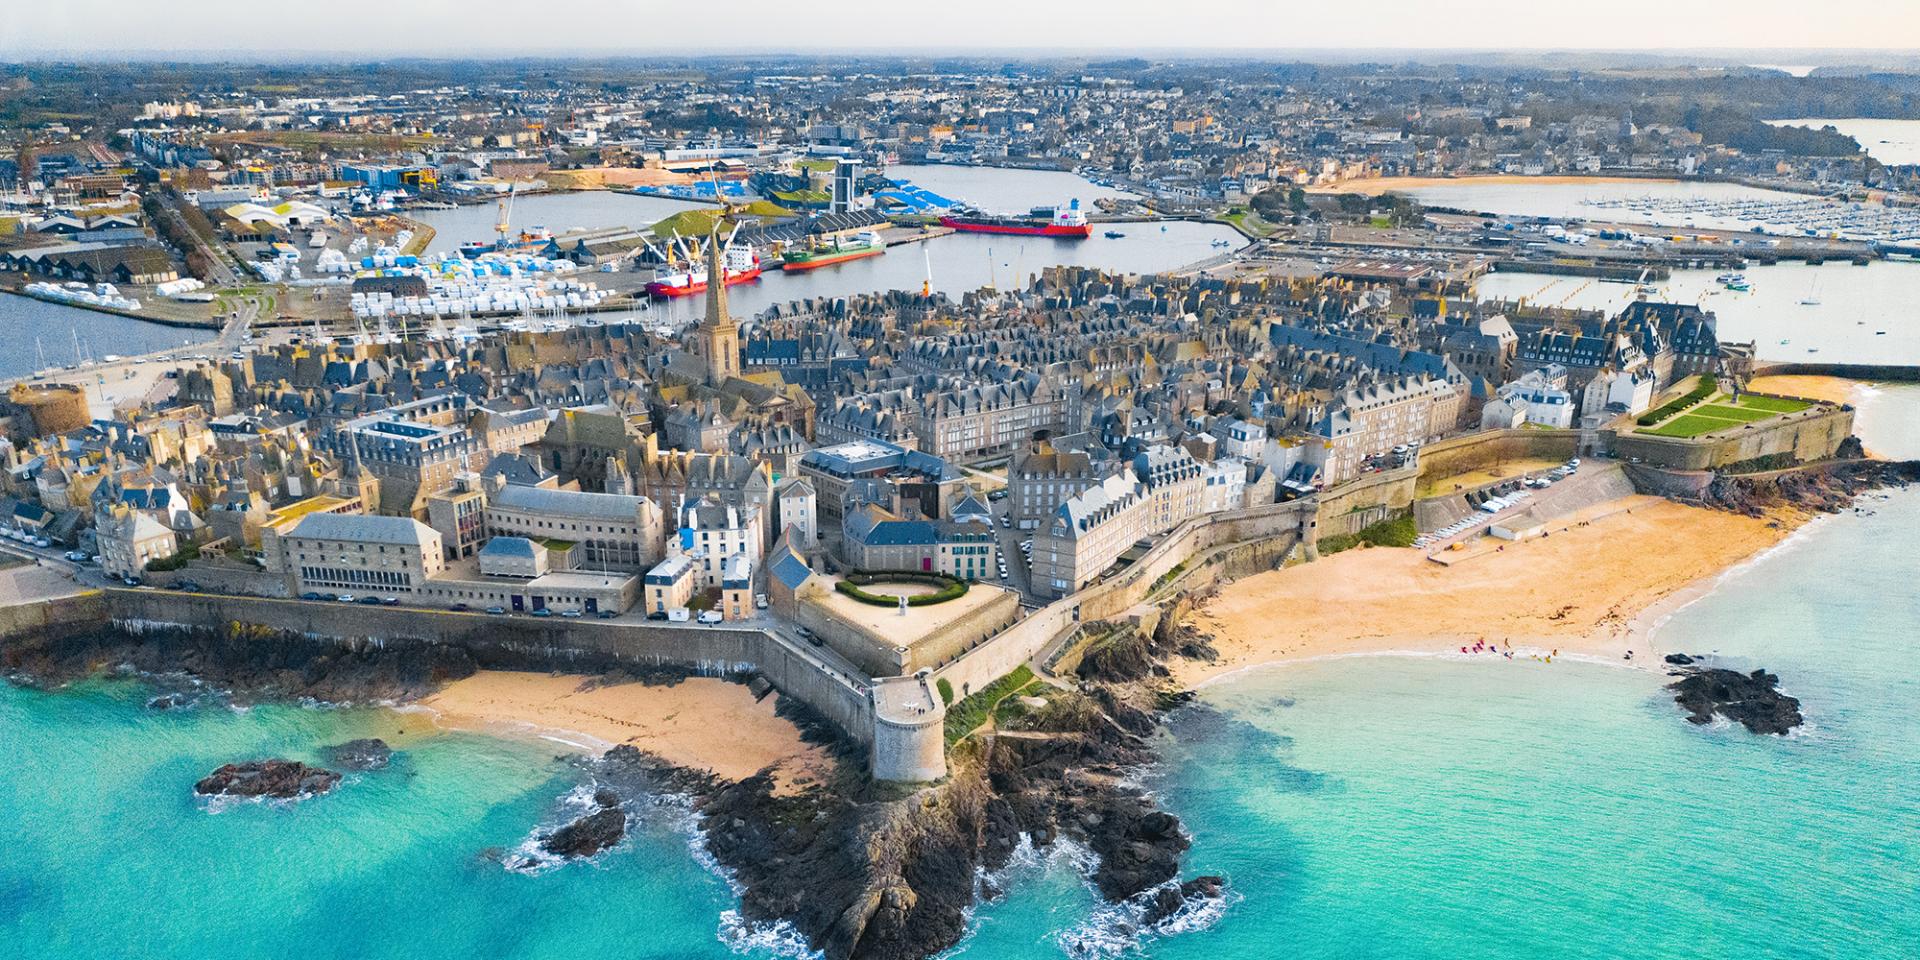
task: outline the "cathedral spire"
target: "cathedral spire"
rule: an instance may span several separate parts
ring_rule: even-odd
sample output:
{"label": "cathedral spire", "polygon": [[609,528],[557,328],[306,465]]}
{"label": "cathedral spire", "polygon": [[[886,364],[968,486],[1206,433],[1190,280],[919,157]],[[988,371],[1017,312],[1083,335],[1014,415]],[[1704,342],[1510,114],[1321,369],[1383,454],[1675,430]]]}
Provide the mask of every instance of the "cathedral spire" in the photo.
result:
{"label": "cathedral spire", "polygon": [[708,248],[706,316],[700,330],[700,343],[706,370],[707,385],[717,388],[740,373],[740,360],[738,328],[729,314],[726,301],[727,277],[723,245],[719,235],[719,220],[715,221],[714,231],[710,234]]}
{"label": "cathedral spire", "polygon": [[710,328],[731,323],[726,296],[726,272],[723,245],[718,235],[719,221],[715,221],[714,231],[710,234],[707,252],[708,285],[707,290],[705,325]]}

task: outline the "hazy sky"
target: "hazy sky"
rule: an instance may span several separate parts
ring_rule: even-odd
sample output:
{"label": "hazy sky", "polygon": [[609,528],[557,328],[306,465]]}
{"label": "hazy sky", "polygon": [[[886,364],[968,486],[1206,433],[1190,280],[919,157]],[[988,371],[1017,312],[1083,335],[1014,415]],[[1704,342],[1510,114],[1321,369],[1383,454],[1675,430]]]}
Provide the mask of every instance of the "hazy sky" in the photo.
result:
{"label": "hazy sky", "polygon": [[176,50],[191,53],[271,54],[297,52],[456,55],[467,53],[656,53],[680,50],[933,49],[1049,49],[1552,48],[1627,49],[1718,48],[1829,48],[1920,49],[1920,0],[1456,0],[903,0],[828,0],[704,2],[700,0],[318,0],[0,0],[0,51],[11,58],[56,53]]}

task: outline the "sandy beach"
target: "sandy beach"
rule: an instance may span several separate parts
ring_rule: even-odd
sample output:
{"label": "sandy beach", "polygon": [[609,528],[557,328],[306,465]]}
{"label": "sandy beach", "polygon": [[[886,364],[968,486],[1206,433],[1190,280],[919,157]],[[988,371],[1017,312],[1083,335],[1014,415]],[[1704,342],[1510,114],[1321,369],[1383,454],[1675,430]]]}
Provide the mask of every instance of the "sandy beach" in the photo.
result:
{"label": "sandy beach", "polygon": [[1857,403],[1859,390],[1862,384],[1858,381],[1838,377],[1819,375],[1773,375],[1753,378],[1748,384],[1748,389],[1754,392],[1774,394],[1839,403]]}
{"label": "sandy beach", "polygon": [[777,792],[793,792],[823,780],[832,762],[820,748],[804,742],[797,727],[774,712],[778,694],[757,703],[746,686],[714,678],[690,678],[668,687],[629,683],[584,689],[586,677],[523,672],[485,671],[456,682],[418,704],[432,712],[438,725],[446,729],[509,735],[533,735],[595,753],[626,743],[680,766],[705,770],[724,779],[740,780],[773,766]]}
{"label": "sandy beach", "polygon": [[1339,181],[1307,188],[1309,193],[1355,193],[1373,196],[1392,191],[1412,190],[1431,187],[1489,185],[1551,185],[1613,183],[1663,183],[1678,182],[1668,179],[1591,176],[1549,176],[1486,175],[1459,177],[1379,177]]}
{"label": "sandy beach", "polygon": [[1433,562],[1420,549],[1356,549],[1283,570],[1263,573],[1228,585],[1197,614],[1196,627],[1212,636],[1221,656],[1215,663],[1181,662],[1174,677],[1187,687],[1252,665],[1332,656],[1392,652],[1455,653],[1480,641],[1523,656],[1558,652],[1624,662],[1629,649],[1641,664],[1657,661],[1646,630],[1670,602],[1683,602],[1725,570],[1786,538],[1795,525],[1692,507],[1649,496],[1633,496],[1551,523],[1548,536],[1498,548],[1490,543],[1449,567]]}

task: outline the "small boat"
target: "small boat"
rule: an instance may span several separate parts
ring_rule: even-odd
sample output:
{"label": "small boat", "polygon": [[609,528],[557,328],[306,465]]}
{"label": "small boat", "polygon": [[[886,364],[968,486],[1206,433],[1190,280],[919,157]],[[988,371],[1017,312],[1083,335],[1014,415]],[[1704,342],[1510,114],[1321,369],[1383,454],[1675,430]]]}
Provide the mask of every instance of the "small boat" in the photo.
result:
{"label": "small boat", "polygon": [[1108,230],[1103,233],[1104,238],[1115,239],[1123,238],[1126,235],[1122,232],[1114,230]]}

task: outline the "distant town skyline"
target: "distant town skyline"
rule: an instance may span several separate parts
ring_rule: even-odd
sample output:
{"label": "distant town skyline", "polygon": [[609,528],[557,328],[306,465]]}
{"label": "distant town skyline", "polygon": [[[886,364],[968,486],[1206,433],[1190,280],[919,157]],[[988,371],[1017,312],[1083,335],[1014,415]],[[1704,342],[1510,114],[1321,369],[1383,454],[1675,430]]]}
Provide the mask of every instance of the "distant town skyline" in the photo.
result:
{"label": "distant town skyline", "polygon": [[647,0],[574,0],[557,10],[494,0],[418,0],[409,4],[349,0],[268,15],[264,8],[231,0],[69,0],[9,10],[0,23],[0,55],[7,57],[161,54],[259,56],[416,54],[435,57],[568,54],[765,53],[837,50],[921,52],[1208,50],[1251,54],[1311,50],[1525,50],[1554,49],[1663,51],[1920,49],[1920,4],[1817,6],[1791,0],[1616,0],[1600,8],[1567,0],[1376,1],[1365,8],[1274,0],[1201,0],[1176,7],[1138,2],[988,0],[935,8],[874,0],[843,0],[826,16],[746,16],[743,9],[707,29],[681,5]]}

